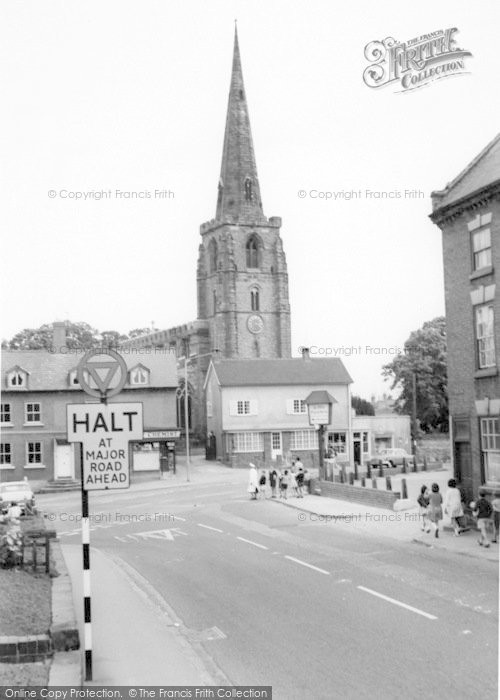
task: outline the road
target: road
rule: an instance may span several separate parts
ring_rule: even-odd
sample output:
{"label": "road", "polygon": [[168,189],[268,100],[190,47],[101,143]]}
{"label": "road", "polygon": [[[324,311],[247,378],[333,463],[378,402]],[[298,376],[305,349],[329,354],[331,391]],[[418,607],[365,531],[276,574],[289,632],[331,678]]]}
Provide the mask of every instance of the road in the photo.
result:
{"label": "road", "polygon": [[[273,685],[273,698],[291,700],[297,698],[417,698],[431,694],[442,698],[497,697],[498,576],[495,563],[407,543],[373,537],[302,518],[301,512],[270,501],[249,501],[241,474],[221,471],[210,483],[156,490],[153,482],[150,490],[91,494],[92,545],[133,567],[157,590],[191,632],[198,634],[207,653],[234,685]],[[40,496],[37,503],[50,514],[63,543],[78,542],[79,526],[73,518],[79,511],[79,493]]]}

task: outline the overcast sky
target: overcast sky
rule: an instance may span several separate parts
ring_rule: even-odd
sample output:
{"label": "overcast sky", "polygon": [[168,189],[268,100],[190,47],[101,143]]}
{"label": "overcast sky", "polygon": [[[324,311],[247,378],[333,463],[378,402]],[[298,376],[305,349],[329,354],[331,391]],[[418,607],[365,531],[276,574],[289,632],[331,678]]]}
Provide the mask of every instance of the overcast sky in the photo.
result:
{"label": "overcast sky", "polygon": [[[123,331],[152,324],[163,329],[196,319],[196,269],[200,224],[214,217],[232,56],[234,23],[236,18],[265,215],[283,218],[282,236],[289,270],[293,355],[304,345],[336,351],[354,346],[357,353],[344,361],[355,382],[354,391],[366,397],[386,391],[379,367],[401,348],[410,332],[444,311],[441,233],[429,220],[431,190],[444,188],[498,132],[500,108],[498,31],[500,12],[499,0],[483,0],[478,12],[466,0],[404,4],[399,1],[339,3],[324,0],[175,2],[171,0],[3,1],[1,9],[1,63],[3,70],[2,151],[5,164],[3,190],[7,223],[3,227],[2,338],[9,338],[20,329],[60,320],[86,321],[98,329]],[[458,27],[457,44],[474,55],[464,60],[468,74],[432,81],[427,87],[405,93],[392,86],[371,90],[363,81],[365,44],[391,37],[403,42],[448,27]],[[362,198],[328,201],[310,196],[310,191],[362,190]],[[60,195],[64,192],[113,191],[111,199],[77,201]],[[152,198],[133,200],[116,197],[116,191],[150,191]],[[402,193],[399,199],[367,199],[365,190]],[[404,190],[422,191],[424,197],[404,197]],[[154,190],[170,190],[171,196],[155,199]]]}

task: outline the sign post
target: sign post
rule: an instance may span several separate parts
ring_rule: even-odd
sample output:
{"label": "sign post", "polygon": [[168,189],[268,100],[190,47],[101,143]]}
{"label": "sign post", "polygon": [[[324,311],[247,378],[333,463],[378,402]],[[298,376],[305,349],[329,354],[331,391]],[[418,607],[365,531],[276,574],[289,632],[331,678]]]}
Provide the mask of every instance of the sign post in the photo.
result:
{"label": "sign post", "polygon": [[126,363],[118,353],[109,349],[98,349],[87,352],[78,365],[77,374],[81,388],[92,397],[100,399],[100,403],[71,404],[67,406],[67,442],[80,444],[81,466],[83,574],[84,618],[85,680],[92,680],[91,590],[90,581],[90,532],[88,491],[92,490],[119,489],[128,488],[130,484],[129,441],[143,438],[143,412],[141,403],[122,403],[108,404],[108,399],[123,390],[127,377]]}
{"label": "sign post", "polygon": [[324,479],[324,434],[326,426],[330,425],[332,420],[332,407],[333,403],[337,403],[336,399],[330,395],[327,391],[318,391],[311,392],[305,400],[308,409],[310,424],[314,426],[318,431],[319,461],[319,480]]}

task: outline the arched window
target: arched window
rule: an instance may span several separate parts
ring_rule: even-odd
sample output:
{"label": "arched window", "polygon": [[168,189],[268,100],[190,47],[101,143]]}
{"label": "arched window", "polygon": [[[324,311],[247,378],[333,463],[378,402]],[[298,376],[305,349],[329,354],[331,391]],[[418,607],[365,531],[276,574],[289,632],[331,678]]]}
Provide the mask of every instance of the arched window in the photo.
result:
{"label": "arched window", "polygon": [[[185,395],[185,384],[183,379],[181,379],[176,394],[177,422],[177,427],[185,430]],[[188,411],[188,416],[189,428],[192,429],[192,402],[193,388],[188,381],[187,389]]]}
{"label": "arched window", "polygon": [[256,236],[251,236],[248,240],[246,246],[246,256],[247,268],[259,268],[259,249],[258,242]]}
{"label": "arched window", "polygon": [[209,258],[209,271],[212,273],[217,270],[217,265],[218,253],[217,244],[214,238],[212,238],[209,244],[208,250]]}
{"label": "arched window", "polygon": [[260,307],[259,290],[254,288],[250,292],[251,310],[254,311],[259,311]]}

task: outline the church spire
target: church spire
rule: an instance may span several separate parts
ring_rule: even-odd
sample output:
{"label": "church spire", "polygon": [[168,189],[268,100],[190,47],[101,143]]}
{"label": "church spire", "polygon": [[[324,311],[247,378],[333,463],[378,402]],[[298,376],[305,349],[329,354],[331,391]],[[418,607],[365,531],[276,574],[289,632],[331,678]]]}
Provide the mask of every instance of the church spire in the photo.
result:
{"label": "church spire", "polygon": [[247,218],[255,219],[263,216],[262,206],[249,117],[244,86],[236,25],[235,28],[233,60],[225,131],[221,171],[218,188],[216,220],[232,219],[237,221]]}

